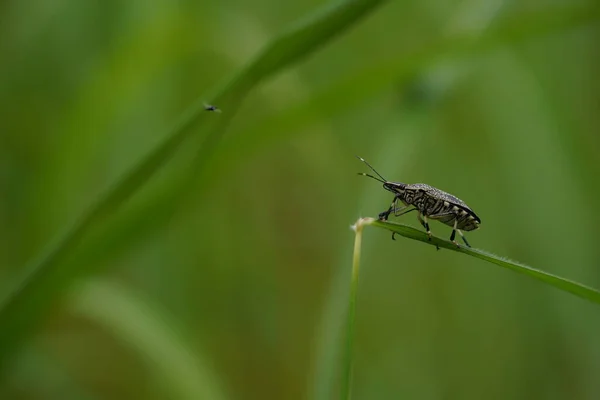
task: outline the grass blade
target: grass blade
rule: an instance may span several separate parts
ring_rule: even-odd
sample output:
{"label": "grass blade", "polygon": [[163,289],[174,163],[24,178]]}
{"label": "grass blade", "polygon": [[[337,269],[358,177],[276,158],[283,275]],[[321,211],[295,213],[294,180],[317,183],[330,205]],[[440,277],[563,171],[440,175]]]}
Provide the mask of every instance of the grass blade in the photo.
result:
{"label": "grass blade", "polygon": [[[503,46],[524,42],[549,35],[562,34],[597,22],[600,17],[599,7],[590,6],[554,7],[544,13],[527,13],[506,21],[502,21],[482,33],[479,39],[472,33],[460,33],[437,39],[430,43],[425,43],[414,51],[371,64],[360,69],[348,71],[323,89],[314,93],[309,100],[291,106],[285,110],[265,117],[244,130],[251,133],[242,137],[227,137],[219,144],[218,155],[220,160],[227,160],[235,155],[236,160],[242,160],[258,148],[268,143],[284,140],[311,126],[316,120],[324,115],[335,115],[362,104],[392,87],[403,87],[417,77],[420,73],[449,60],[462,60],[492,52]],[[217,160],[220,165],[219,170],[222,171],[236,164]]]}
{"label": "grass blade", "polygon": [[346,338],[342,368],[343,372],[340,399],[350,400],[351,395],[353,368],[353,348],[356,314],[355,316],[362,240],[362,233],[364,226],[369,225],[385,229],[407,238],[423,242],[432,246],[462,253],[484,260],[522,274],[527,275],[559,289],[576,295],[592,302],[600,304],[600,291],[578,283],[495,255],[482,250],[465,247],[458,247],[452,242],[435,237],[430,238],[425,232],[406,225],[370,218],[360,218],[353,227],[355,234],[353,261],[346,329]]}
{"label": "grass blade", "polygon": [[71,302],[72,311],[104,327],[118,340],[134,349],[154,375],[154,384],[165,387],[174,399],[199,399],[222,400],[226,399],[216,374],[206,356],[200,354],[196,349],[192,349],[180,335],[174,324],[158,307],[142,297],[109,282],[93,281],[84,285],[73,292]]}
{"label": "grass blade", "polygon": [[557,276],[505,258],[477,249],[462,246],[459,248],[450,241],[434,237],[429,241],[426,233],[422,231],[406,225],[385,221],[376,220],[371,218],[365,218],[362,223],[389,230],[407,238],[423,242],[430,245],[465,254],[500,266],[531,277],[562,290],[573,294],[589,301],[600,304],[600,291],[571,280]]}
{"label": "grass blade", "polygon": [[342,378],[341,394],[340,399],[350,399],[352,391],[353,359],[353,353],[354,333],[356,309],[356,302],[358,288],[362,240],[363,225],[360,220],[352,227],[355,232],[355,241],[353,253],[352,273],[350,289],[349,306],[347,316],[346,345],[344,363],[344,372]]}
{"label": "grass blade", "polygon": [[297,61],[352,25],[387,0],[348,0],[327,7],[310,18],[286,31],[274,40],[262,53],[212,96],[202,96],[222,108],[224,118],[213,118],[215,114],[206,112],[202,100],[193,104],[166,135],[164,141],[105,192],[93,205],[35,260],[25,269],[23,277],[5,296],[0,304],[0,367],[4,366],[6,360],[18,346],[28,331],[32,328],[80,271],[75,270],[75,265],[65,269],[65,261],[76,249],[82,238],[93,230],[139,190],[176,152],[190,137],[197,133],[197,127],[204,121],[203,132],[208,132],[203,145],[204,154],[211,151],[225,129],[220,129],[235,113],[245,96],[262,80]]}

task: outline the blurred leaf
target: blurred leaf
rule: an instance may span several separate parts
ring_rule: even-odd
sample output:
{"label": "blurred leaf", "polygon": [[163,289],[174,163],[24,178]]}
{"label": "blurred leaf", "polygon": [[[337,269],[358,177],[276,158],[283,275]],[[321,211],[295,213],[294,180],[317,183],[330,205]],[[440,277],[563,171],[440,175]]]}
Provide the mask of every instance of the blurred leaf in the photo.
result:
{"label": "blurred leaf", "polygon": [[[575,6],[546,11],[540,21],[537,14],[528,13],[502,23],[487,32],[474,44],[472,34],[451,36],[428,46],[413,54],[386,61],[358,71],[353,71],[312,96],[308,100],[275,115],[264,118],[246,129],[244,134],[223,138],[211,156],[210,165],[216,165],[211,174],[203,176],[203,182],[218,180],[229,168],[233,168],[266,144],[290,138],[326,115],[332,116],[364,102],[395,85],[407,83],[419,73],[438,64],[446,56],[454,56],[458,53],[469,56],[494,50],[499,46],[543,35],[551,34],[587,24],[598,19],[598,8]],[[182,176],[167,183],[168,187],[162,187],[146,199],[128,215],[110,228],[108,236],[100,235],[99,239],[90,244],[90,249],[82,251],[82,255],[88,252],[95,254],[91,259],[98,260],[108,257],[115,257],[135,240],[142,240],[141,235],[148,235],[163,225],[171,214],[159,211],[170,207],[189,189],[188,183],[197,173],[197,168],[181,172]],[[104,251],[110,241],[111,252]],[[463,46],[470,42],[469,51]]]}
{"label": "blurred leaf", "polygon": [[138,351],[139,356],[146,361],[149,369],[154,371],[156,382],[165,385],[171,393],[170,398],[185,399],[201,399],[220,400],[226,398],[221,389],[216,374],[198,351],[191,349],[178,337],[173,322],[157,311],[160,307],[132,294],[130,289],[125,290],[110,282],[94,281],[74,290],[71,301],[74,311],[106,327],[120,340]]}
{"label": "blurred leaf", "polygon": [[450,241],[433,236],[430,241],[426,232],[414,228],[407,225],[373,219],[369,219],[368,225],[386,229],[405,237],[423,242],[431,245],[469,255],[489,262],[522,274],[526,275],[562,290],[569,292],[592,302],[600,304],[600,291],[576,282],[536,269],[490,253],[482,250],[462,246],[458,247]]}
{"label": "blurred leaf", "polygon": [[[593,5],[583,7],[579,5],[566,7],[554,7],[543,12],[527,13],[502,21],[480,33],[459,33],[448,36],[431,43],[425,43],[413,52],[370,64],[365,68],[347,73],[327,87],[315,93],[305,102],[300,103],[274,115],[268,116],[245,129],[252,134],[227,138],[219,146],[219,155],[225,154],[238,160],[250,153],[249,149],[261,148],[266,143],[287,138],[313,124],[325,115],[335,115],[362,104],[383,91],[400,87],[428,69],[447,59],[455,59],[459,57],[469,57],[493,51],[504,45],[516,43],[581,27],[598,21],[600,17],[600,7]],[[221,163],[219,169],[233,166],[231,162],[220,161],[230,159],[223,156],[214,160]]]}
{"label": "blurred leaf", "polygon": [[[112,186],[62,235],[47,247],[46,251],[26,269],[24,278],[4,297],[0,311],[0,364],[4,365],[7,358],[24,338],[27,331],[32,328],[62,291],[74,278],[77,272],[74,265],[64,262],[75,251],[79,242],[98,225],[111,215],[146,183],[176,152],[194,133],[200,122],[205,122],[201,132],[207,132],[202,149],[203,153],[210,154],[214,145],[218,142],[228,120],[233,117],[246,94],[263,79],[290,65],[311,52],[359,20],[387,0],[350,0],[328,6],[309,19],[293,27],[279,36],[252,62],[244,68],[227,84],[213,96],[207,96],[190,107],[166,135],[162,143]],[[204,110],[203,99],[208,99],[223,110],[224,119]]]}

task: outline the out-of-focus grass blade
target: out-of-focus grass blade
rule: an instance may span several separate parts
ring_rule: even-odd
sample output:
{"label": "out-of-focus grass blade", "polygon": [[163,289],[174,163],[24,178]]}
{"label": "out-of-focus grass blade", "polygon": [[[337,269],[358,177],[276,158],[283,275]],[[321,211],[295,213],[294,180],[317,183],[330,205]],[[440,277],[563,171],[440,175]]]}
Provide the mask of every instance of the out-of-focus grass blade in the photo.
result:
{"label": "out-of-focus grass blade", "polygon": [[54,242],[49,245],[44,253],[25,270],[24,276],[4,298],[0,305],[0,366],[4,366],[6,359],[16,348],[27,332],[43,315],[47,309],[72,280],[77,272],[75,264],[64,263],[66,259],[75,251],[79,242],[98,225],[110,216],[159,170],[194,133],[201,122],[205,123],[202,132],[208,132],[203,144],[204,154],[216,144],[224,131],[223,126],[235,113],[246,94],[262,80],[297,61],[352,25],[387,0],[349,0],[328,6],[307,20],[293,27],[274,39],[257,58],[239,71],[232,80],[211,96],[202,96],[223,109],[223,118],[205,111],[203,101],[199,101],[188,109],[165,137],[164,141],[111,187],[71,226]]}
{"label": "out-of-focus grass blade", "polygon": [[[414,52],[387,59],[383,62],[374,63],[365,68],[349,71],[327,87],[311,96],[308,101],[300,103],[274,115],[268,116],[245,129],[253,134],[242,137],[228,138],[219,145],[219,155],[224,154],[220,159],[227,160],[234,155],[240,160],[251,153],[248,149],[258,148],[269,142],[286,138],[310,126],[325,115],[333,115],[361,104],[391,87],[398,87],[409,82],[419,74],[444,60],[485,54],[504,46],[554,34],[565,32],[600,21],[600,7],[592,5],[584,6],[576,5],[565,7],[554,7],[544,12],[526,13],[498,23],[484,32],[478,40],[474,41],[475,35],[471,33],[462,33],[441,38],[434,42],[426,44]],[[222,161],[219,169],[234,167],[233,163]]]}
{"label": "out-of-focus grass blade", "polygon": [[449,241],[434,237],[429,241],[428,235],[424,232],[409,226],[401,224],[376,220],[373,220],[368,224],[377,227],[387,229],[400,235],[405,237],[423,242],[431,245],[469,255],[492,263],[511,270],[531,277],[564,291],[569,292],[587,300],[600,304],[600,291],[576,282],[542,271],[481,250],[462,246],[459,248]]}
{"label": "out-of-focus grass blade", "polygon": [[130,290],[125,290],[117,285],[102,281],[93,281],[74,291],[71,301],[72,309],[77,313],[107,327],[116,338],[135,349],[143,360],[147,361],[148,369],[154,372],[156,382],[165,386],[173,398],[182,399],[199,399],[222,400],[226,398],[221,389],[216,374],[202,356],[196,351],[192,351],[176,334],[171,321],[159,312],[157,307],[141,297],[132,294]]}
{"label": "out-of-focus grass blade", "polygon": [[[410,81],[419,72],[431,67],[440,61],[439,52],[449,56],[466,52],[462,45],[466,42],[472,43],[470,34],[443,38],[440,43],[428,46],[436,51],[426,51],[377,64],[366,69],[354,71],[313,96],[309,100],[275,115],[264,118],[246,130],[247,135],[224,138],[219,144],[211,160],[211,164],[219,164],[214,173],[206,176],[208,180],[219,179],[228,168],[232,168],[266,144],[293,136],[325,115],[333,115],[363,102],[393,86]],[[537,14],[527,13],[507,22],[503,22],[483,35],[470,49],[467,56],[497,49],[499,45],[505,45],[543,35],[553,34],[584,25],[599,19],[597,8],[574,6],[548,11],[540,21]],[[183,178],[169,183],[169,188],[161,187],[154,197],[149,196],[143,204],[112,229],[108,229],[111,234],[123,232],[116,237],[101,239],[90,244],[90,250],[82,250],[83,254],[89,252],[103,259],[112,256],[104,251],[106,242],[111,241],[111,251],[121,251],[135,240],[154,231],[164,224],[170,214],[159,211],[172,206],[187,188],[188,179]],[[196,171],[187,171],[189,175],[194,175]],[[226,112],[221,118],[227,116]]]}

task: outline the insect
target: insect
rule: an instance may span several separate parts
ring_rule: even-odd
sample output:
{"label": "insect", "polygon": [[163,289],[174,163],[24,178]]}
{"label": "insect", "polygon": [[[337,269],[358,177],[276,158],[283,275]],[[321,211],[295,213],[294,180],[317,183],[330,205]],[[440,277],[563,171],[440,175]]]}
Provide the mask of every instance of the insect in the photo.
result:
{"label": "insect", "polygon": [[208,104],[204,104],[204,109],[208,111],[217,112],[219,112],[220,114],[221,110],[219,108],[213,105]]}
{"label": "insect", "polygon": [[[460,248],[455,239],[457,231],[467,246],[471,247],[462,232],[478,229],[481,222],[480,218],[463,201],[448,193],[423,183],[411,184],[396,182],[390,182],[381,175],[366,161],[362,157],[356,157],[367,165],[378,177],[365,173],[358,174],[369,177],[383,183],[383,187],[394,194],[394,198],[388,210],[379,214],[379,219],[386,221],[392,212],[397,216],[416,210],[418,220],[426,230],[430,241],[432,236],[428,221],[430,219],[439,221],[454,228],[449,239]],[[399,201],[405,206],[397,207]],[[394,239],[394,233],[391,238]]]}

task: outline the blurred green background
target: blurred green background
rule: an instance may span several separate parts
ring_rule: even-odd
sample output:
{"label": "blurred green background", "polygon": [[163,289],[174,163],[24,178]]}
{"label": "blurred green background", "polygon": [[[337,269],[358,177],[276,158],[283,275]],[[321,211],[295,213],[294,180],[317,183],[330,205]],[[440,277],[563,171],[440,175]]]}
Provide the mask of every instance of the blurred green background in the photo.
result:
{"label": "blurred green background", "polygon": [[[185,147],[150,183],[84,239],[67,261],[80,273],[74,285],[66,276],[49,281],[62,296],[58,302],[41,291],[31,304],[48,304],[42,311],[21,316],[34,321],[24,343],[3,343],[15,351],[0,375],[0,399],[336,399],[341,373],[339,363],[350,276],[353,233],[349,227],[361,216],[375,216],[388,207],[392,196],[373,181],[355,175],[367,169],[353,155],[363,156],[389,180],[428,183],[463,198],[482,219],[482,228],[467,235],[472,245],[593,286],[600,287],[599,213],[595,210],[600,194],[600,7],[597,1],[430,0],[388,2],[314,54],[266,81],[246,99],[202,169],[194,170],[197,147]],[[95,199],[152,148],[189,104],[239,70],[282,30],[327,3],[313,0],[140,1],[4,0],[0,5],[0,291],[9,291],[27,263],[89,207]],[[401,238],[391,242],[389,232],[366,228],[357,309],[353,395],[355,399],[600,399],[600,309],[591,303],[481,261]],[[449,227],[433,222],[433,234],[447,238]],[[419,226],[410,213],[401,220]]]}

